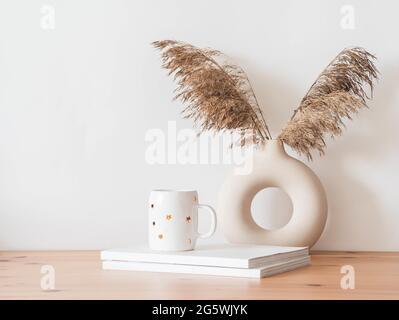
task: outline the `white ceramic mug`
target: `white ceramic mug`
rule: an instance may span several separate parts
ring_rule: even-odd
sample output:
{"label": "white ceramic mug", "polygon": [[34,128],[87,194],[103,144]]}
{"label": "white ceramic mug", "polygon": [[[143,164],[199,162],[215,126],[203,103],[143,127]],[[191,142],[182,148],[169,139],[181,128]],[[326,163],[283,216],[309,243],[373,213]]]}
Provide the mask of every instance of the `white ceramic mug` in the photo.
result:
{"label": "white ceramic mug", "polygon": [[[154,190],[150,193],[149,202],[149,245],[152,250],[171,251],[177,251],[194,250],[197,238],[208,238],[214,234],[216,227],[216,214],[213,208],[207,205],[198,203],[198,193],[194,190]],[[203,234],[198,233],[198,208],[205,208],[211,215],[211,225],[209,231]]]}

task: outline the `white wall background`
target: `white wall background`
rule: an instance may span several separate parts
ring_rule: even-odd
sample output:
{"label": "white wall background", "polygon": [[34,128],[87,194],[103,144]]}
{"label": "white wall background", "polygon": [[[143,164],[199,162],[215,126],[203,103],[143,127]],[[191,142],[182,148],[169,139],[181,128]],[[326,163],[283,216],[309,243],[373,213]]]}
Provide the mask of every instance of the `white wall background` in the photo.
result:
{"label": "white wall background", "polygon": [[[218,188],[230,167],[226,165],[148,165],[145,160],[145,133],[152,128],[166,129],[168,120],[177,120],[178,129],[191,128],[191,122],[180,118],[181,104],[171,101],[174,84],[160,68],[159,55],[148,45],[151,41],[167,38],[183,40],[199,46],[210,46],[228,54],[247,71],[274,134],[278,133],[322,68],[344,47],[354,45],[363,46],[378,56],[381,76],[370,110],[363,111],[348,127],[343,137],[329,142],[326,156],[309,163],[325,185],[329,201],[329,222],[316,249],[357,250],[399,250],[399,200],[397,188],[399,179],[398,117],[399,113],[399,44],[397,40],[399,3],[392,1],[257,1],[205,0],[198,1],[46,0],[0,0],[0,249],[92,249],[140,243],[146,240],[147,195],[151,189],[159,187],[199,189],[200,201],[216,205]],[[288,210],[286,199],[277,193],[269,193],[262,199],[268,209],[263,220],[272,219]],[[342,29],[343,5],[353,5],[355,16],[355,29]],[[45,15],[49,7],[55,10],[55,29],[46,29]]]}

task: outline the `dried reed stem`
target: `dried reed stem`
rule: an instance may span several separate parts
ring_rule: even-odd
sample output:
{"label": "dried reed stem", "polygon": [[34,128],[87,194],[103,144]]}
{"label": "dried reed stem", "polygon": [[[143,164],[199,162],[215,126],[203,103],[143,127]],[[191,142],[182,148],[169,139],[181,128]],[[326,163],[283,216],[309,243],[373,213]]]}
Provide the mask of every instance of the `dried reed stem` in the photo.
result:
{"label": "dried reed stem", "polygon": [[265,143],[271,136],[262,112],[247,76],[241,68],[225,61],[219,63],[216,59],[222,56],[221,52],[210,49],[201,49],[185,43],[171,40],[155,41],[152,45],[162,52],[163,67],[169,71],[169,75],[173,75],[177,83],[176,95],[174,98],[182,101],[186,106],[183,111],[185,118],[192,118],[199,126],[201,132],[210,130],[219,131],[231,131],[238,130],[242,135],[238,142],[242,146],[251,143],[258,144]]}
{"label": "dried reed stem", "polygon": [[344,126],[343,119],[352,119],[352,115],[356,113],[361,109],[367,107],[367,99],[370,99],[364,87],[368,86],[371,92],[371,98],[373,93],[374,82],[377,78],[379,72],[372,61],[377,58],[362,48],[355,47],[350,49],[345,49],[337,55],[323,71],[312,85],[291,118],[287,125],[282,131],[278,138],[301,154],[305,154],[310,159],[312,159],[311,151],[315,149],[320,155],[324,154],[325,145],[325,136],[329,135],[333,137],[341,134]]}

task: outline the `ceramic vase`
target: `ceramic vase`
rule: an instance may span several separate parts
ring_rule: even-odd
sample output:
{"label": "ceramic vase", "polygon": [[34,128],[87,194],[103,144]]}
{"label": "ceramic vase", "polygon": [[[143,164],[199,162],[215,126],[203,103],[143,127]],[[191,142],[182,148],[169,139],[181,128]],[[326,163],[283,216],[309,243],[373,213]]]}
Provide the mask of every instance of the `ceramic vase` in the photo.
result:
{"label": "ceramic vase", "polygon": [[[302,162],[288,155],[285,150],[282,142],[278,140],[270,140],[262,146],[249,157],[245,166],[250,169],[245,173],[238,174],[233,172],[226,178],[219,193],[218,208],[219,222],[225,238],[231,243],[260,244],[287,246],[313,246],[320,236],[325,226],[327,215],[327,201],[324,189],[317,175],[307,166]],[[270,187],[280,188],[287,193],[293,203],[293,212],[290,221],[280,229],[274,230],[266,230],[257,225],[251,215],[251,204],[255,195],[261,190]]]}

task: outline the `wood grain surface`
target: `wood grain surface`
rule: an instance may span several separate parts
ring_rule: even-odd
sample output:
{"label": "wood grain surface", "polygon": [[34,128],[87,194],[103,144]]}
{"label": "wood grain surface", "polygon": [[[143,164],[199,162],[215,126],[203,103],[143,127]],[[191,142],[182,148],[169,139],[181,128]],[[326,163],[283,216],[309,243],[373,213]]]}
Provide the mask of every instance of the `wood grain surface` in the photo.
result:
{"label": "wood grain surface", "polygon": [[[0,252],[0,299],[399,299],[399,253],[351,252],[312,252],[312,265],[293,271],[260,280],[254,279],[175,274],[102,270],[99,251],[51,251],[47,252]],[[352,265],[355,271],[355,289],[341,289],[341,267],[345,265]],[[50,291],[42,290],[41,285],[42,277],[46,275],[41,273],[44,265],[53,266],[55,273],[55,289]]]}

